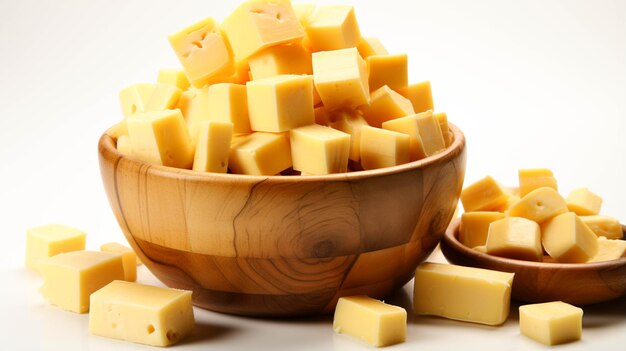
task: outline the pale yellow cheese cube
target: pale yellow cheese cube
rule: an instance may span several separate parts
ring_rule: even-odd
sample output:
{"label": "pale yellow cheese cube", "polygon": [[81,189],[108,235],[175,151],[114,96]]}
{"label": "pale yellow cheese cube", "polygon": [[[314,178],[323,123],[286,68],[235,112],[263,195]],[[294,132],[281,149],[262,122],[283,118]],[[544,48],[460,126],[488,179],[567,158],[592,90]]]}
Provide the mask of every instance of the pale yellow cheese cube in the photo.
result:
{"label": "pale yellow cheese cube", "polygon": [[501,185],[491,177],[488,176],[464,188],[460,196],[465,212],[482,211],[492,211],[506,203],[509,195]]}
{"label": "pale yellow cheese cube", "polygon": [[364,170],[368,170],[399,165],[410,161],[410,140],[409,135],[388,130],[381,129],[368,126],[363,126],[361,129],[361,139],[360,143],[361,159],[361,164]]}
{"label": "pale yellow cheese cube", "polygon": [[399,343],[404,342],[406,338],[406,329],[407,315],[406,310],[401,307],[388,304],[378,300],[365,296],[350,296],[339,298],[334,314],[333,325],[333,329],[336,333],[345,334],[361,339],[371,345],[378,347],[382,347]]}
{"label": "pale yellow cheese cube", "polygon": [[181,30],[168,38],[171,46],[175,52],[184,70],[187,77],[193,86],[199,88],[226,77],[232,76],[235,68],[232,53],[229,44],[222,34],[218,25],[212,18],[208,17]]}
{"label": "pale yellow cheese cube", "polygon": [[248,108],[247,89],[245,85],[226,83],[220,83],[209,86],[208,91],[208,118],[212,121],[233,123],[233,133],[250,133],[251,131]]}
{"label": "pale yellow cheese cube", "polygon": [[375,55],[388,55],[388,51],[386,49],[378,39],[373,37],[362,37],[357,46],[357,50],[358,50],[362,58],[366,59],[367,57]]}
{"label": "pale yellow cheese cube", "polygon": [[447,147],[442,133],[439,121],[433,116],[432,111],[427,111],[415,115],[418,126],[418,130],[422,141],[425,155],[430,156],[434,155],[442,151]]}
{"label": "pale yellow cheese cube", "polygon": [[105,131],[105,134],[113,138],[114,139],[116,139],[123,135],[128,135],[128,132],[125,120],[121,120],[123,121],[117,123]]}
{"label": "pale yellow cheese cube", "polygon": [[124,270],[122,256],[116,253],[93,251],[72,251],[54,256],[40,261],[41,272],[44,280],[41,292],[50,303],[66,310],[78,313],[86,313],[89,309],[89,296],[94,292],[114,280],[124,279]]}
{"label": "pale yellow cheese cube", "polygon": [[416,115],[409,115],[411,116],[402,117],[387,121],[382,123],[382,129],[400,132],[409,135],[410,139],[410,160],[413,161],[421,159],[426,157],[422,140],[418,126]]}
{"label": "pale yellow cheese cube", "polygon": [[530,261],[541,261],[543,257],[543,252],[541,240],[541,231],[539,226],[536,222],[520,217],[508,217],[492,222],[489,226],[488,234],[486,242],[486,252],[491,255]]}
{"label": "pale yellow cheese cube", "polygon": [[319,6],[310,18],[310,21],[306,27],[307,38],[312,46],[313,51],[328,51],[356,47],[361,38],[359,27],[356,18],[353,7],[346,5],[337,5],[335,6]]}
{"label": "pale yellow cheese cube", "polygon": [[462,214],[459,230],[459,241],[466,246],[472,248],[486,244],[489,227],[491,223],[504,218],[504,214],[500,212],[486,211],[477,211],[473,212],[466,212]]}
{"label": "pale yellow cheese cube", "polygon": [[574,212],[568,212],[557,216],[542,224],[542,241],[544,249],[551,257],[560,262],[567,263],[573,263],[586,262],[598,253],[598,246],[597,237],[578,217]]}
{"label": "pale yellow cheese cube", "polygon": [[316,5],[311,3],[297,3],[292,5],[296,17],[304,29],[308,26],[312,18],[313,13],[316,9]]}
{"label": "pale yellow cheese cube", "polygon": [[124,280],[127,281],[132,282],[136,281],[137,275],[137,256],[134,251],[130,248],[115,242],[111,242],[100,245],[100,251],[120,254],[122,256],[122,260],[124,272]]}
{"label": "pale yellow cheese cube", "polygon": [[[368,126],[367,122],[358,110],[341,110],[334,113],[333,112],[332,121],[327,122],[331,127],[346,133],[350,134],[350,148],[349,159],[356,162],[360,162],[360,156],[361,128],[364,126]],[[317,124],[317,117],[316,122]]]}
{"label": "pale yellow cheese cube", "polygon": [[229,122],[210,121],[206,121],[200,124],[198,139],[195,150],[193,169],[195,171],[204,172],[227,173],[230,147],[233,131],[233,124]]}
{"label": "pale yellow cheese cube", "polygon": [[412,115],[415,113],[410,101],[405,98],[385,85],[382,87],[371,93],[369,105],[365,105],[360,108],[365,118],[371,126],[380,128],[384,122],[401,117]]}
{"label": "pale yellow cheese cube", "polygon": [[176,108],[181,94],[181,90],[175,86],[170,84],[162,83],[157,83],[154,87],[152,94],[145,107],[144,112],[159,111],[165,110],[172,109]]}
{"label": "pale yellow cheese cube", "polygon": [[315,87],[325,107],[330,110],[341,108],[355,108],[359,106],[368,104],[370,97],[366,63],[360,56],[355,47],[346,49],[320,52],[313,53],[312,58],[313,74]]}
{"label": "pale yellow cheese cube", "polygon": [[145,112],[147,104],[151,97],[155,87],[155,85],[150,83],[137,83],[121,90],[119,94],[119,98],[123,113],[126,119],[127,118],[139,113]]}
{"label": "pale yellow cheese cube", "polygon": [[116,143],[116,147],[117,151],[126,156],[132,156],[132,147],[130,141],[130,137],[127,135],[122,135],[117,138]]}
{"label": "pale yellow cheese cube", "polygon": [[138,343],[156,346],[168,346],[176,343],[192,333],[195,323],[192,304],[192,292],[188,291],[144,285],[122,281],[114,281],[91,295],[91,309],[89,315],[89,330],[91,334]]}
{"label": "pale yellow cheese cube", "polygon": [[522,197],[534,190],[543,187],[549,187],[558,190],[557,183],[552,171],[548,169],[541,168],[539,169],[521,169],[518,171],[519,181],[519,196]]}
{"label": "pale yellow cheese cube", "polygon": [[25,263],[27,267],[35,271],[40,272],[39,261],[45,258],[51,257],[61,253],[73,251],[84,250],[85,246],[86,232],[69,226],[58,224],[49,224],[27,229]]}
{"label": "pale yellow cheese cube", "polygon": [[289,0],[256,0],[254,1],[247,1],[239,5],[234,12],[223,21],[222,28],[228,39],[237,61],[242,61],[265,48],[281,44],[295,43],[301,41],[304,35],[304,31],[297,18]]}
{"label": "pale yellow cheese cube", "polygon": [[295,128],[290,131],[290,138],[293,169],[312,175],[318,175],[347,172],[347,170],[350,147],[350,134],[329,127],[312,124],[307,126]]}
{"label": "pale yellow cheese cube", "polygon": [[622,227],[620,223],[617,219],[607,216],[602,216],[597,215],[593,216],[581,216],[579,217],[598,237],[602,236],[611,239],[621,239],[623,236],[623,231]]}
{"label": "pale yellow cheese cube", "polygon": [[127,120],[127,125],[131,142],[133,156],[145,162],[180,168],[190,169],[193,163],[194,151],[193,145],[184,119],[180,111],[180,109],[163,111],[147,112],[137,115]]}
{"label": "pale yellow cheese cube", "polygon": [[282,45],[270,47],[259,52],[248,59],[251,75],[254,80],[285,74],[312,74],[312,59],[310,54],[300,44],[291,44],[289,45]]}
{"label": "pale yellow cheese cube", "polygon": [[597,238],[598,244],[598,250],[596,254],[586,262],[592,263],[595,262],[601,262],[613,260],[618,259],[622,257],[626,257],[626,241],[622,240],[607,239],[606,237],[601,236]]}
{"label": "pale yellow cheese cube", "polygon": [[414,313],[421,315],[434,315],[456,320],[491,325],[499,325],[505,322],[509,313],[511,290],[514,274],[477,268],[435,263],[424,263],[418,267],[415,273],[414,288]]}
{"label": "pale yellow cheese cube", "polygon": [[430,80],[422,82],[411,84],[406,87],[399,88],[397,93],[399,93],[410,101],[416,114],[423,112],[430,110],[434,110],[434,106],[432,94]]}
{"label": "pale yellow cheese cube", "polygon": [[520,333],[523,335],[546,345],[555,345],[580,340],[582,333],[582,323],[583,311],[582,309],[560,301],[553,302],[525,305],[519,307],[519,317]]}
{"label": "pale yellow cheese cube", "polygon": [[275,132],[281,132],[314,123],[313,91],[313,78],[309,75],[282,75],[246,82],[250,126],[253,131]]}
{"label": "pale yellow cheese cube", "polygon": [[550,219],[555,216],[567,212],[567,204],[561,195],[555,190],[549,187],[542,187],[532,191],[510,206],[506,213],[512,217],[523,217],[534,221],[540,223]]}
{"label": "pale yellow cheese cube", "polygon": [[258,132],[247,135],[243,135],[233,138],[229,155],[229,169],[234,173],[238,174],[261,175],[275,175],[292,166],[292,160],[290,144],[287,133],[271,133]]}
{"label": "pale yellow cheese cube", "polygon": [[590,191],[586,188],[578,188],[571,191],[568,196],[566,200],[568,209],[573,212],[581,216],[597,215],[600,211],[602,203],[602,198]]}
{"label": "pale yellow cheese cube", "polygon": [[375,55],[369,56],[365,59],[368,67],[369,85],[370,91],[373,91],[385,85],[394,90],[408,86],[408,71],[407,54],[396,54],[394,55]]}
{"label": "pale yellow cheese cube", "polygon": [[445,143],[446,147],[450,146],[453,140],[453,134],[450,130],[446,112],[436,112],[438,113],[433,113],[433,117],[439,122],[440,126]]}
{"label": "pale yellow cheese cube", "polygon": [[185,74],[183,70],[179,69],[171,68],[165,68],[160,70],[159,70],[157,78],[157,83],[164,83],[176,86],[178,88],[182,91],[186,90],[190,87],[190,83]]}
{"label": "pale yellow cheese cube", "polygon": [[200,124],[204,121],[209,121],[209,92],[208,94],[209,87],[199,88],[201,89],[193,88],[182,93],[178,103],[177,107],[182,113],[187,125],[188,131],[194,145],[196,144]]}

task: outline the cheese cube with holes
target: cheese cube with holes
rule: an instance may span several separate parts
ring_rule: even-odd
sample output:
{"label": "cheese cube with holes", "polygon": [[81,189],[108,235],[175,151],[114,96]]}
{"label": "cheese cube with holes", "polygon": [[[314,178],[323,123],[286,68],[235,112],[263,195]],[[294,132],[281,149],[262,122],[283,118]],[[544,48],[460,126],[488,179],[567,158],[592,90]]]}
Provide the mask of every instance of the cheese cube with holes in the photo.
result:
{"label": "cheese cube with holes", "polygon": [[491,177],[488,176],[464,188],[460,196],[465,212],[480,211],[493,211],[498,207],[506,203],[509,195],[501,185]]}
{"label": "cheese cube with holes", "polygon": [[291,151],[293,163],[293,169],[304,172],[310,175],[319,175],[346,172],[347,170],[350,147],[350,134],[329,127],[312,124],[307,126],[292,129],[290,133]]}
{"label": "cheese cube with holes", "polygon": [[50,303],[66,310],[78,313],[86,313],[89,309],[89,296],[94,292],[114,280],[124,280],[124,268],[121,254],[96,251],[72,251],[54,256],[41,261],[41,271],[44,281],[41,292]]}
{"label": "cheese cube with holes", "polygon": [[146,107],[154,90],[155,85],[150,83],[137,83],[121,90],[119,96],[120,104],[125,118],[127,118],[146,111]]}
{"label": "cheese cube with holes", "polygon": [[384,129],[406,134],[410,137],[410,160],[412,161],[419,160],[426,157],[422,140],[418,126],[416,115],[409,115],[411,116],[402,117],[387,121],[382,123],[382,128]]}
{"label": "cheese cube with holes", "polygon": [[557,182],[551,170],[542,168],[540,169],[521,169],[518,171],[519,181],[519,196],[522,197],[534,190],[543,187],[549,187],[558,191]]}
{"label": "cheese cube with holes", "polygon": [[154,87],[154,89],[145,107],[145,112],[155,111],[159,111],[176,108],[181,94],[181,90],[175,86],[170,84],[162,83],[157,83]]}
{"label": "cheese cube with holes", "polygon": [[597,236],[581,221],[575,213],[571,212],[567,212],[557,216],[542,224],[542,241],[545,251],[553,258],[559,262],[568,263],[574,263],[585,262],[596,255],[598,248]]}
{"label": "cheese cube with holes", "polygon": [[360,161],[361,128],[364,126],[368,126],[367,122],[358,110],[341,110],[334,113],[331,121],[328,122],[328,125],[335,129],[342,131],[342,132],[350,134],[350,148],[349,159],[356,162]]}
{"label": "cheese cube with holes", "polygon": [[370,56],[379,55],[388,55],[388,52],[382,44],[377,38],[371,37],[362,37],[357,46],[357,49],[362,57],[365,59]]}
{"label": "cheese cube with holes", "polygon": [[248,109],[247,94],[247,89],[245,85],[226,83],[220,83],[209,86],[208,91],[208,119],[212,121],[232,123],[233,133],[250,133],[251,131]]}
{"label": "cheese cube with holes", "polygon": [[136,281],[137,273],[137,256],[133,250],[125,246],[115,242],[110,242],[104,244],[100,246],[100,251],[114,253],[122,255],[122,260],[124,271],[124,280],[131,282]]}
{"label": "cheese cube with holes", "polygon": [[466,212],[462,214],[459,230],[459,241],[466,246],[472,248],[479,246],[485,245],[487,241],[487,236],[489,231],[489,227],[491,223],[504,218],[504,214],[500,212],[484,211],[477,211],[473,212]]}
{"label": "cheese cube with holes", "polygon": [[169,68],[165,68],[160,70],[159,70],[157,78],[157,83],[164,83],[176,86],[176,87],[182,91],[186,90],[190,87],[190,83],[185,74],[183,70],[179,69]]}
{"label": "cheese cube with holes", "polygon": [[198,134],[199,126],[203,121],[209,121],[209,102],[208,87],[200,88],[201,89],[193,88],[182,93],[178,103],[177,107],[182,113],[187,125],[188,131],[194,145],[196,144]]}
{"label": "cheese cube with holes", "polygon": [[407,54],[397,54],[395,55],[374,55],[366,57],[367,68],[368,66],[369,86],[370,90],[373,91],[385,85],[392,89],[399,89],[407,86],[408,82],[408,71]]}
{"label": "cheese cube with holes", "polygon": [[360,143],[361,153],[361,164],[364,170],[369,170],[379,168],[395,166],[406,163],[410,161],[410,140],[409,135],[392,131],[366,126],[361,127],[361,139]]}
{"label": "cheese cube with holes", "polygon": [[596,254],[586,262],[601,262],[613,260],[621,258],[626,256],[626,241],[622,240],[606,239],[608,238],[602,236],[597,238],[598,246],[598,250]]}
{"label": "cheese cube with holes", "polygon": [[238,174],[261,175],[275,175],[292,166],[292,158],[290,145],[287,133],[271,133],[258,132],[250,134],[238,136],[233,138],[229,155],[229,169],[234,173]]}
{"label": "cheese cube with holes", "polygon": [[365,118],[371,126],[381,128],[383,123],[387,121],[406,116],[413,115],[414,111],[410,101],[391,89],[387,86],[384,86],[371,93],[369,105],[365,105],[360,108]]}
{"label": "cheese cube with holes", "polygon": [[444,150],[446,146],[441,129],[439,121],[434,117],[432,111],[427,111],[415,115],[418,126],[418,130],[423,144],[425,156],[430,156],[434,155]]}
{"label": "cheese cube with holes", "polygon": [[623,236],[623,232],[622,227],[620,223],[617,219],[607,216],[602,216],[597,215],[593,216],[581,216],[579,217],[598,237],[602,236],[611,239],[621,239]]}
{"label": "cheese cube with holes", "polygon": [[319,6],[310,18],[310,21],[306,27],[306,34],[313,51],[329,51],[356,47],[360,41],[361,37],[359,28],[354,11],[353,6],[341,5],[334,6]]}
{"label": "cheese cube with holes", "polygon": [[567,211],[567,204],[560,194],[552,188],[548,187],[544,187],[533,190],[529,193],[513,204],[511,206],[508,210],[508,215],[512,217],[522,217],[541,223]]}
{"label": "cheese cube with holes", "polygon": [[312,74],[312,61],[310,53],[307,52],[305,48],[298,44],[292,44],[288,45],[282,45],[270,47],[259,52],[248,59],[251,75],[254,80],[285,74]]}
{"label": "cheese cube with holes", "polygon": [[430,110],[434,110],[433,98],[432,96],[431,85],[429,81],[422,82],[416,83],[398,89],[398,93],[399,93],[410,101],[416,114],[423,112]]}
{"label": "cheese cube with holes", "polygon": [[282,75],[247,82],[247,98],[251,130],[267,132],[281,132],[314,123],[313,98],[313,81],[311,75]]}
{"label": "cheese cube with holes", "polygon": [[228,167],[229,153],[233,131],[233,124],[229,122],[205,121],[200,125],[198,139],[196,146],[193,167],[194,171],[204,172],[227,173]]}
{"label": "cheese cube with holes", "polygon": [[192,292],[190,291],[144,285],[122,281],[114,281],[91,295],[91,309],[89,315],[89,330],[91,334],[155,346],[166,346],[173,345],[192,333],[195,323],[192,305]]}
{"label": "cheese cube with holes", "polygon": [[572,211],[581,216],[597,215],[599,213],[602,203],[602,198],[590,191],[586,188],[579,188],[571,191],[566,200],[568,209]]}
{"label": "cheese cube with holes", "polygon": [[520,217],[508,217],[493,222],[489,225],[488,234],[486,242],[486,252],[491,255],[530,261],[541,261],[543,257],[543,251],[541,241],[541,231],[539,226],[536,222]]}
{"label": "cheese cube with holes", "polygon": [[81,230],[69,226],[58,224],[49,224],[28,229],[26,239],[26,249],[25,262],[27,267],[38,272],[40,271],[40,260],[54,256],[61,253],[73,251],[84,250],[85,246],[86,233]]}
{"label": "cheese cube with holes", "polygon": [[560,301],[519,306],[519,322],[521,334],[545,345],[555,345],[575,341],[580,339],[582,334],[582,323],[583,311],[582,309]]}
{"label": "cheese cube with holes", "polygon": [[312,53],[312,58],[313,74],[315,87],[325,107],[330,110],[342,108],[355,108],[359,106],[368,104],[370,97],[366,63],[360,56],[356,48],[350,48],[346,49]]}

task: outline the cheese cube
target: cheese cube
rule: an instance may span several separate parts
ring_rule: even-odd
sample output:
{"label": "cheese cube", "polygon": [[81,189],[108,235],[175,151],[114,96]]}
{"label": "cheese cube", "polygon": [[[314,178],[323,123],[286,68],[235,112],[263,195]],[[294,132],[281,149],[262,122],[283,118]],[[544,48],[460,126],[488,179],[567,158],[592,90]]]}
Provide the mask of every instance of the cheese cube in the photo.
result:
{"label": "cheese cube", "polygon": [[176,343],[192,333],[195,323],[192,304],[192,292],[188,291],[144,285],[120,281],[114,281],[91,295],[91,309],[89,315],[89,330],[91,334],[155,346],[168,346]]}
{"label": "cheese cube", "polygon": [[353,7],[345,5],[337,5],[335,6],[319,6],[316,10],[311,18],[306,30],[307,37],[312,47],[313,51],[329,51],[356,47],[361,38],[359,27],[356,18]]}
{"label": "cheese cube", "polygon": [[491,177],[488,176],[466,187],[462,192],[460,197],[465,211],[467,212],[480,211],[491,211],[507,202],[509,194],[502,188],[502,186]]}
{"label": "cheese cube", "polygon": [[321,125],[329,125],[330,123],[331,114],[328,112],[324,106],[319,106],[321,107],[315,107],[314,110],[314,115],[315,123]]}
{"label": "cheese cube", "polygon": [[234,173],[239,174],[262,175],[275,175],[292,166],[292,159],[290,145],[288,138],[287,133],[269,133],[257,132],[248,135],[244,135],[233,138],[229,155],[229,169]]}
{"label": "cheese cube", "polygon": [[341,110],[333,114],[332,120],[327,123],[331,127],[346,133],[350,134],[350,148],[349,159],[356,162],[360,162],[360,156],[361,128],[364,126],[368,126],[367,122],[358,110]]}
{"label": "cheese cube", "polygon": [[179,109],[171,110],[152,112],[147,112],[139,114],[132,118],[128,119],[127,124],[133,152],[133,156],[145,162],[173,167],[190,169],[193,163],[194,151],[193,145],[183,117]]}
{"label": "cheese cube", "polygon": [[547,169],[521,169],[518,171],[519,179],[519,193],[520,197],[522,197],[534,190],[543,187],[549,187],[558,191],[557,182],[551,170]]}
{"label": "cheese cube", "polygon": [[520,200],[520,197],[516,195],[510,194],[508,194],[507,201],[503,204],[493,209],[495,211],[506,213],[511,207],[514,204]]}
{"label": "cheese cube", "polygon": [[387,86],[383,86],[375,91],[370,96],[370,101],[368,105],[363,106],[360,108],[365,118],[371,126],[381,128],[383,122],[414,114],[414,111],[410,101],[391,89]]}
{"label": "cheese cube", "polygon": [[541,261],[543,257],[543,251],[541,241],[541,231],[539,226],[536,222],[520,217],[509,217],[492,222],[489,227],[486,243],[486,253],[492,255],[530,261]]}
{"label": "cheese cube", "polygon": [[124,269],[121,255],[109,252],[89,251],[72,251],[54,256],[40,261],[41,271],[44,281],[41,291],[44,297],[52,304],[66,310],[78,313],[86,313],[89,309],[89,296],[94,292],[114,280],[124,279]]}
{"label": "cheese cube", "polygon": [[573,212],[581,216],[597,215],[599,213],[602,203],[602,198],[599,196],[593,193],[586,188],[579,188],[571,191],[568,196],[566,200],[568,209]]}
{"label": "cheese cube", "polygon": [[56,224],[50,224],[27,229],[25,263],[27,267],[35,271],[40,272],[39,261],[45,258],[51,257],[61,253],[73,251],[84,250],[85,246],[86,233],[78,229],[64,225]]}
{"label": "cheese cube", "polygon": [[370,97],[366,63],[360,56],[356,48],[350,48],[346,49],[312,53],[312,58],[313,74],[315,87],[325,107],[330,110],[341,108],[355,108],[359,106],[368,104]]}
{"label": "cheese cube", "polygon": [[399,89],[407,86],[408,82],[407,54],[398,54],[396,55],[377,55],[369,56],[365,59],[368,67],[369,85],[370,91],[373,91],[385,85],[392,89]]}
{"label": "cheese cube", "polygon": [[366,59],[367,57],[377,55],[388,55],[388,52],[382,44],[377,38],[371,37],[362,37],[357,46],[357,50],[358,50],[362,58]]}
{"label": "cheese cube", "polygon": [[439,121],[436,120],[431,111],[427,111],[415,115],[418,126],[418,130],[421,138],[426,156],[431,156],[443,151],[446,147]]}
{"label": "cheese cube", "polygon": [[432,95],[431,86],[429,81],[422,82],[411,84],[406,87],[399,88],[397,91],[404,97],[411,101],[415,113],[419,113],[434,109],[433,99]]}
{"label": "cheese cube", "polygon": [[223,36],[218,25],[212,18],[208,17],[168,37],[171,46],[175,52],[183,68],[188,79],[194,87],[200,88],[222,78],[231,76],[234,72],[234,65],[233,56],[229,46],[226,40]]}
{"label": "cheese cube", "polygon": [[410,160],[413,161],[421,159],[426,157],[422,140],[418,126],[416,115],[409,115],[411,116],[402,117],[387,121],[382,123],[382,129],[389,130],[406,134],[410,136]]}
{"label": "cheese cube", "polygon": [[194,171],[204,172],[227,173],[230,147],[233,130],[233,124],[229,122],[205,121],[200,126],[197,144],[196,145],[193,167]]}
{"label": "cheese cube", "polygon": [[246,84],[250,124],[252,131],[281,132],[314,123],[313,100],[313,83],[311,75],[281,75],[273,77],[250,81]]}
{"label": "cheese cube", "polygon": [[128,132],[125,120],[121,120],[123,121],[117,123],[105,131],[105,134],[113,138],[114,139],[116,139],[123,135],[127,135],[129,133]]}
{"label": "cheese cube", "polygon": [[462,214],[459,232],[459,241],[466,246],[472,248],[486,244],[489,227],[491,223],[504,218],[504,214],[499,212],[481,211],[477,211],[473,212],[466,212]]}
{"label": "cheese cube", "polygon": [[208,119],[212,121],[221,122],[227,122],[232,124],[234,133],[251,133],[248,109],[247,90],[245,85],[226,83],[219,83],[209,86],[208,91]]}
{"label": "cheese cube", "polygon": [[256,0],[245,2],[238,6],[236,10],[225,19],[222,24],[223,30],[227,37],[234,53],[236,61],[242,61],[265,48],[281,44],[296,43],[302,40],[304,32],[296,16],[289,0]]}
{"label": "cheese cube", "polygon": [[361,164],[364,170],[368,170],[399,165],[410,161],[410,139],[408,135],[392,131],[366,126],[361,127],[361,139],[360,143],[361,153]]}
{"label": "cheese cube", "polygon": [[500,325],[507,319],[509,312],[511,289],[514,274],[477,268],[435,263],[424,263],[416,269],[414,284],[414,313],[422,315],[432,315],[469,322],[491,325]]}
{"label": "cheese cube", "polygon": [[116,150],[125,156],[131,156],[132,154],[132,147],[130,143],[130,137],[127,135],[122,135],[116,139]]}
{"label": "cheese cube", "polygon": [[133,250],[125,246],[115,242],[110,242],[104,244],[100,246],[100,251],[114,253],[122,255],[122,260],[124,272],[124,280],[127,281],[132,282],[136,281],[137,275],[137,256]]}
{"label": "cheese cube", "polygon": [[541,223],[557,215],[567,212],[567,204],[560,194],[552,188],[548,187],[543,187],[534,190],[529,193],[513,204],[511,206],[508,210],[508,215],[512,217],[522,217]]}
{"label": "cheese cube", "polygon": [[208,87],[198,89],[193,88],[182,93],[178,103],[177,107],[182,113],[187,125],[188,131],[194,145],[196,144],[200,124],[204,121],[209,121],[209,98]]}
{"label": "cheese cube", "polygon": [[138,83],[121,90],[119,96],[120,102],[124,116],[127,118],[139,113],[145,112],[147,104],[154,90],[155,86],[154,84],[146,83]]}
{"label": "cheese cube", "polygon": [[621,239],[623,236],[623,232],[622,227],[620,223],[617,219],[607,216],[601,216],[598,215],[594,216],[582,216],[578,217],[599,237],[602,236],[611,239]]}
{"label": "cheese cube", "polygon": [[585,262],[597,254],[598,248],[597,236],[581,221],[575,213],[571,212],[567,212],[557,216],[542,224],[542,241],[545,251],[553,258],[559,262],[571,263]]}
{"label": "cheese cube", "polygon": [[520,333],[523,335],[546,345],[555,345],[575,341],[580,339],[582,334],[582,323],[583,311],[582,309],[560,301],[519,306],[519,317]]}
{"label": "cheese cube", "polygon": [[608,239],[602,236],[597,238],[598,246],[598,250],[596,254],[588,261],[586,261],[590,263],[595,262],[601,262],[613,260],[618,259],[622,257],[626,257],[626,241],[622,240],[618,240]]}
{"label": "cheese cube", "polygon": [[365,296],[351,296],[339,298],[335,311],[333,322],[333,330],[337,333],[350,335],[363,340],[373,346],[382,347],[399,343],[404,342],[406,338],[406,329],[407,313],[402,307],[386,304],[378,300]]}
{"label": "cheese cube", "polygon": [[313,14],[316,9],[316,5],[309,3],[297,3],[292,5],[293,9],[297,19],[304,29],[309,25]]}
{"label": "cheese cube", "polygon": [[185,74],[183,70],[179,69],[167,68],[159,70],[157,78],[157,83],[164,83],[176,86],[176,87],[182,91],[186,90],[190,87],[190,83]]}
{"label": "cheese cube", "polygon": [[433,113],[433,117],[437,120],[440,125],[440,129],[441,129],[445,144],[446,147],[450,146],[453,140],[453,133],[450,131],[447,116],[448,115],[444,112],[439,112],[437,113]]}
{"label": "cheese cube", "polygon": [[347,172],[348,160],[350,149],[350,134],[329,127],[321,126],[316,124],[312,124],[307,126],[296,128],[290,131],[291,152],[293,165],[293,169],[312,175],[318,175]]}
{"label": "cheese cube", "polygon": [[159,111],[176,108],[181,94],[181,90],[175,86],[170,84],[162,83],[157,83],[154,87],[152,94],[145,107],[144,112]]}
{"label": "cheese cube", "polygon": [[312,74],[312,61],[311,56],[301,45],[295,44],[289,45],[282,45],[270,47],[259,52],[248,59],[251,75],[254,80],[285,74]]}

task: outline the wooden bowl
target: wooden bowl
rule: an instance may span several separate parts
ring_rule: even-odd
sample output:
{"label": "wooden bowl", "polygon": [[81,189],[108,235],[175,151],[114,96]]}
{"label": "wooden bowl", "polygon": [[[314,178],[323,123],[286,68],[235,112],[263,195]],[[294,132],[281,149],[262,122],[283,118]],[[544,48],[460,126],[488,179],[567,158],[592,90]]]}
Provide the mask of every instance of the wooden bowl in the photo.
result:
{"label": "wooden bowl", "polygon": [[417,265],[429,255],[440,241],[452,217],[462,188],[466,157],[464,136],[456,126],[449,126],[454,134],[453,144],[443,152],[427,159],[389,168],[323,176],[254,176],[195,172],[145,163],[124,156],[116,151],[116,141],[104,134],[99,141],[99,158],[102,177],[110,205],[129,243],[149,269],[167,286],[192,290],[194,304],[214,311],[253,316],[294,316],[332,312],[339,296],[364,294],[381,299],[411,280]]}
{"label": "wooden bowl", "polygon": [[519,301],[533,303],[555,301],[562,301],[576,305],[586,305],[614,299],[626,294],[626,257],[611,261],[592,263],[582,263],[574,264],[525,261],[494,256],[474,250],[462,244],[458,239],[460,219],[456,219],[451,224],[441,242],[441,251],[450,263],[515,273],[512,290],[512,298]]}

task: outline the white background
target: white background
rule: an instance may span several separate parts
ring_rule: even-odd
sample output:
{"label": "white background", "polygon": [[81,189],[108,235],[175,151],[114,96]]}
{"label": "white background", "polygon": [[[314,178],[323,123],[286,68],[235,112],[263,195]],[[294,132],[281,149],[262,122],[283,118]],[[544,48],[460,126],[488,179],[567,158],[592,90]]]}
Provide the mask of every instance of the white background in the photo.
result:
{"label": "white background", "polygon": [[[468,152],[466,184],[490,174],[505,184],[516,185],[518,168],[547,167],[553,169],[563,193],[584,185],[604,197],[603,213],[626,220],[624,176],[626,169],[626,1],[541,1],[537,0],[411,1],[318,1],[318,3],[354,3],[363,35],[377,36],[391,53],[408,53],[410,81],[431,80],[437,110],[448,112],[449,119],[466,133]],[[66,223],[88,231],[88,248],[96,249],[103,241],[123,241],[101,186],[95,146],[103,130],[122,118],[117,98],[118,90],[133,83],[155,81],[158,68],[179,66],[166,40],[167,35],[207,15],[221,20],[237,3],[233,1],[69,1],[1,1],[0,8],[0,204],[3,249],[0,255],[0,339],[12,349],[108,349],[115,347],[137,350],[140,346],[88,336],[86,318],[49,307],[37,293],[41,280],[23,268],[25,228],[51,222]],[[195,337],[183,347],[203,349],[296,348],[349,350],[368,348],[344,336],[333,335],[328,318],[298,321],[258,320],[226,316],[196,309],[199,326]],[[507,349],[530,350],[543,348],[519,336],[515,312],[503,328],[490,328],[430,318],[410,317],[408,342],[392,349],[446,349],[460,345],[466,349]],[[590,349],[622,350],[626,342],[626,298],[615,302],[586,308],[584,342],[566,345],[564,349]],[[393,299],[408,308],[409,286]],[[142,269],[139,281],[154,282],[150,274]]]}

